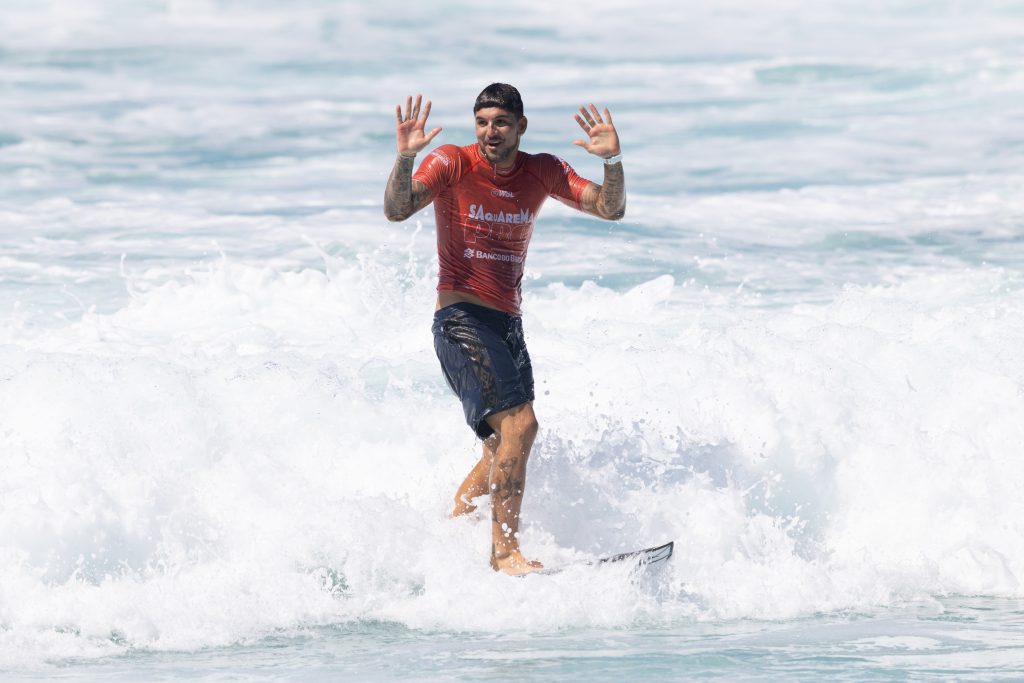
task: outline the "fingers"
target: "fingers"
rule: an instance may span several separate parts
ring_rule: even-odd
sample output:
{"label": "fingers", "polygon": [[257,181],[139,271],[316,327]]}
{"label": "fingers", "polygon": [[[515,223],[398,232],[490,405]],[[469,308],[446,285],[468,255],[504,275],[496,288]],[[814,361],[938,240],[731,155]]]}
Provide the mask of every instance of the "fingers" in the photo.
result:
{"label": "fingers", "polygon": [[576,121],[583,131],[589,135],[591,126],[587,124],[581,116],[577,114],[574,117]]}
{"label": "fingers", "polygon": [[580,115],[576,116],[578,123],[581,117],[586,121],[587,125],[591,127],[604,122],[598,110],[594,104],[590,102],[589,107],[590,107],[589,111],[583,106],[579,107]]}
{"label": "fingers", "polygon": [[606,108],[603,109],[603,115],[592,102],[588,107],[580,105],[579,109],[579,113],[574,116],[576,121],[584,131],[589,135],[593,127],[602,124],[606,124],[614,126],[610,111]]}
{"label": "fingers", "polygon": [[590,153],[605,157],[609,154],[617,154],[618,145],[612,117],[607,107],[600,111],[592,102],[587,106],[580,106],[578,112],[573,116],[584,132],[591,139],[587,141],[574,139],[573,144],[581,147]]}
{"label": "fingers", "polygon": [[575,115],[575,118],[577,122],[585,132],[589,133],[589,129],[597,124],[589,111],[583,106],[579,106],[579,114]]}
{"label": "fingers", "polygon": [[[396,106],[396,115],[398,124],[407,123],[411,121],[416,121],[421,117],[422,95],[417,95],[414,102],[412,96],[407,97],[405,108],[404,118],[401,109],[401,105]],[[425,124],[430,112],[432,102],[428,100],[422,110],[422,119]]]}

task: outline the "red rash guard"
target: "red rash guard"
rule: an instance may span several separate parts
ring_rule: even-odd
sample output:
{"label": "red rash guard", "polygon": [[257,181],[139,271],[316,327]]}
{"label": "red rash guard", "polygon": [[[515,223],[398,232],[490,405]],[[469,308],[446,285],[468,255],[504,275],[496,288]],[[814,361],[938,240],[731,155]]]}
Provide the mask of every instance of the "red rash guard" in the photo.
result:
{"label": "red rash guard", "polygon": [[482,156],[477,144],[462,147],[444,144],[427,156],[413,177],[429,189],[434,202],[439,260],[438,291],[454,291],[472,294],[501,310],[514,315],[520,314],[521,288],[525,260],[537,213],[547,197],[551,196],[578,210],[582,193],[590,182],[580,176],[565,162],[552,155],[518,152],[513,167],[498,170]]}

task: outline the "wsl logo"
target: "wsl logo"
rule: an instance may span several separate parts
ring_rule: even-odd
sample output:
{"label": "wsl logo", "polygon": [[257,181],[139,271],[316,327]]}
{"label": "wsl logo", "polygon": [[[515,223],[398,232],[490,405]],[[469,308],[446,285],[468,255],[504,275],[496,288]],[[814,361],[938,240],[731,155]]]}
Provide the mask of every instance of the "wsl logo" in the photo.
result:
{"label": "wsl logo", "polygon": [[513,192],[501,189],[496,188],[491,190],[491,195],[500,198],[508,198],[510,199],[515,198],[515,194]]}

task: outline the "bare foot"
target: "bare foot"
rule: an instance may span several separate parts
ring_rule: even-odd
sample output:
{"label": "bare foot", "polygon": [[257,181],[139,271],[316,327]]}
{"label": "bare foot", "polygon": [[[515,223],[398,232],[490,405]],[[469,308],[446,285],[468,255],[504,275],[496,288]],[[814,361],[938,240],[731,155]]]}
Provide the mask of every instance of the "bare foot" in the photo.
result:
{"label": "bare foot", "polygon": [[477,506],[472,504],[468,501],[461,497],[460,497],[455,500],[455,505],[450,517],[453,518],[469,514],[477,510]]}
{"label": "bare foot", "polygon": [[501,571],[509,575],[519,575],[543,569],[543,564],[537,561],[531,561],[526,559],[518,549],[501,555],[492,555],[491,562],[491,567],[496,571]]}

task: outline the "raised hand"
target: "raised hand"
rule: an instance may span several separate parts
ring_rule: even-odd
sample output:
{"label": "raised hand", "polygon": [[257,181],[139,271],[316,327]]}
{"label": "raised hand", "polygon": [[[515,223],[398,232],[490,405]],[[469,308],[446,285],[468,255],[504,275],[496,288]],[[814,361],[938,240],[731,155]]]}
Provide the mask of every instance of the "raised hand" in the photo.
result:
{"label": "raised hand", "polygon": [[441,132],[441,128],[435,128],[428,133],[424,132],[425,126],[431,107],[431,101],[427,101],[421,115],[421,106],[422,96],[417,94],[414,105],[411,95],[407,99],[404,116],[400,105],[396,105],[397,124],[396,131],[398,154],[409,157],[414,156],[424,148]]}
{"label": "raised hand", "polygon": [[588,141],[580,140],[575,140],[574,144],[582,147],[590,153],[603,158],[608,158],[620,154],[619,140],[609,110],[605,107],[602,117],[595,105],[591,102],[589,111],[583,106],[579,107],[579,114],[575,114],[575,119],[589,139]]}

